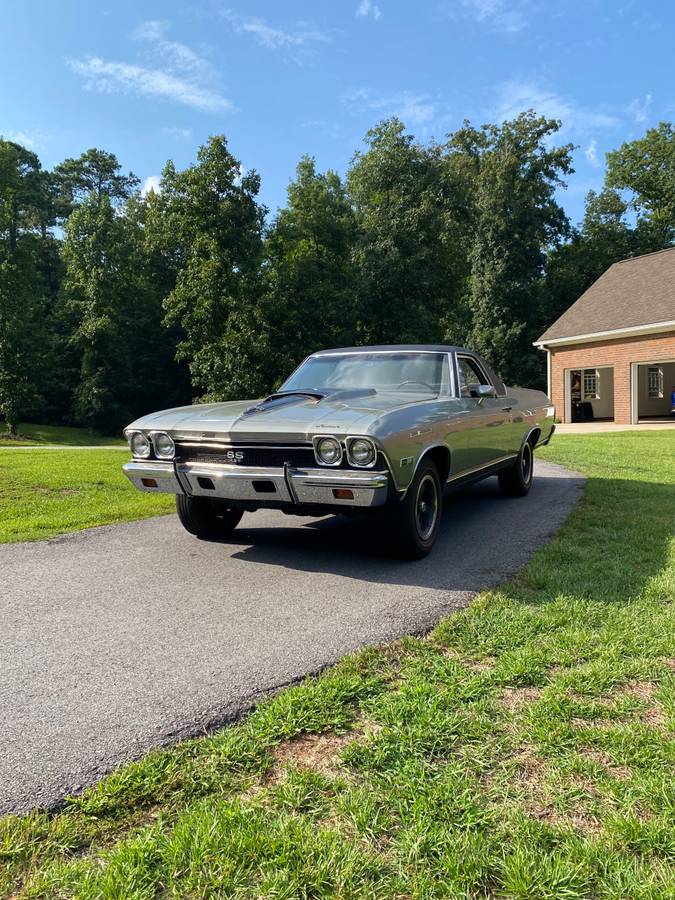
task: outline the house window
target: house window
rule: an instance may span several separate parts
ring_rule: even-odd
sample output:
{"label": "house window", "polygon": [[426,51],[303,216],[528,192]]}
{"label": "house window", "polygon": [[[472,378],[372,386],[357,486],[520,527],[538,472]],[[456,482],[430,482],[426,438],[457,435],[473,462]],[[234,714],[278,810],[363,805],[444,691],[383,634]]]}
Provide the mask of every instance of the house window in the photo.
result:
{"label": "house window", "polygon": [[647,374],[647,381],[648,397],[651,399],[660,399],[664,397],[663,373],[663,369],[659,367],[648,367]]}
{"label": "house window", "polygon": [[597,370],[583,370],[583,401],[591,400],[599,398],[598,389],[598,384],[599,380]]}

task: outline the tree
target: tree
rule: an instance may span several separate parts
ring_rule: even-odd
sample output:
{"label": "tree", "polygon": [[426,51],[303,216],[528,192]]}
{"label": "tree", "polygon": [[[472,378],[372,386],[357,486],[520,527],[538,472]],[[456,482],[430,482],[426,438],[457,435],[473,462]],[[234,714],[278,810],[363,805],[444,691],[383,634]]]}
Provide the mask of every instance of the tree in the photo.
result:
{"label": "tree", "polygon": [[44,376],[43,360],[46,346],[44,326],[47,309],[43,272],[41,267],[45,228],[48,218],[48,201],[45,190],[46,184],[37,155],[18,144],[0,139],[0,411],[10,432],[15,433],[19,421],[42,406],[43,399],[37,374]]}
{"label": "tree", "polygon": [[444,317],[456,302],[463,284],[463,256],[456,242],[456,202],[451,181],[447,178],[438,148],[422,146],[406,133],[403,123],[394,118],[381,123],[366,135],[367,150],[354,156],[348,175],[349,193],[356,211],[359,234],[353,255],[358,274],[359,338],[366,342],[385,343],[434,342],[442,337]]}
{"label": "tree", "polygon": [[72,212],[66,225],[63,255],[66,265],[63,293],[66,307],[72,313],[75,327],[70,340],[80,353],[80,369],[73,410],[75,420],[80,424],[110,433],[129,422],[131,412],[124,400],[132,380],[134,363],[126,340],[136,300],[131,281],[130,257],[132,253],[127,224],[124,217],[116,216],[108,197],[92,194]]}
{"label": "tree", "polygon": [[288,187],[288,206],[281,211],[269,232],[265,245],[268,270],[268,293],[265,305],[265,317],[269,327],[270,343],[274,349],[271,372],[273,383],[281,380],[309,353],[317,349],[352,344],[356,328],[356,281],[351,257],[356,235],[355,215],[338,174],[330,171],[324,174],[317,173],[314,160],[304,156],[297,168],[296,178]]}
{"label": "tree", "polygon": [[630,257],[664,249],[672,245],[675,238],[675,133],[671,124],[663,123],[635,141],[625,143],[618,149],[607,154],[608,166],[603,190],[598,193],[590,191],[586,199],[585,215],[580,227],[574,230],[571,240],[551,252],[547,267],[547,277],[541,282],[543,325],[547,326],[566,310],[581,294],[615,262]]}
{"label": "tree", "polygon": [[652,249],[661,249],[671,245],[675,240],[675,130],[672,123],[661,122],[659,126],[648,130],[642,138],[624,144],[618,149],[607,154],[606,187],[628,192],[630,205],[638,217],[638,227],[651,234]]}
{"label": "tree", "polygon": [[226,138],[212,137],[199,151],[197,163],[180,173],[169,163],[163,173],[161,200],[164,212],[165,253],[172,259],[177,271],[176,282],[165,302],[167,324],[181,327],[183,336],[178,346],[178,359],[188,361],[193,386],[203,399],[217,400],[256,395],[269,388],[269,361],[268,334],[261,307],[264,208],[256,200],[259,188],[259,177],[253,170],[241,175],[241,165],[228,150]]}
{"label": "tree", "polygon": [[473,202],[469,256],[470,270],[467,299],[472,319],[466,342],[486,357],[506,381],[530,383],[541,379],[541,364],[531,345],[542,319],[537,304],[537,287],[544,269],[547,248],[554,246],[568,233],[568,223],[564,212],[555,199],[555,191],[563,183],[561,176],[571,172],[571,145],[553,147],[549,139],[559,128],[559,122],[537,117],[530,111],[498,126],[490,125],[477,129],[468,124],[450,137],[445,150],[454,166],[459,156],[465,172],[473,172],[472,188]]}
{"label": "tree", "polygon": [[126,201],[138,186],[140,180],[132,173],[125,175],[121,173],[121,166],[115,155],[92,147],[77,158],[69,158],[56,166],[53,173],[57,190],[56,204],[61,217],[66,218],[75,207],[86,200],[93,194],[99,202],[105,195],[113,204]]}

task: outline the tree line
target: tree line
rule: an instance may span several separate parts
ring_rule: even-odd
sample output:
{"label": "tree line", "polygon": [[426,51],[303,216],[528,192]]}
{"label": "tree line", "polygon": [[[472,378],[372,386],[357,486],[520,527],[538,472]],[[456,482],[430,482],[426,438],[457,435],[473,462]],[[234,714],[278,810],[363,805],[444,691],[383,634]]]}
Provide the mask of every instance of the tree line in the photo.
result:
{"label": "tree line", "polygon": [[396,118],[383,121],[366,134],[364,149],[355,153],[345,176],[318,171],[313,158],[303,156],[289,185],[287,203],[272,220],[259,200],[260,178],[233,156],[223,135],[210,138],[199,150],[195,164],[180,170],[169,160],[162,173],[160,190],[141,195],[138,178],[122,169],[115,155],[95,148],[45,171],[36,154],[16,143],[0,139],[0,415],[11,432],[25,419],[77,424],[112,434],[141,413],[186,402],[261,396],[272,389],[310,352],[323,347],[377,343],[457,343],[481,351],[509,384],[543,385],[543,360],[531,344],[614,260],[671,246],[675,240],[675,132],[666,122],[608,154],[603,189],[588,194],[583,222],[573,228],[557,198],[572,168],[572,144],[555,143],[560,123],[528,112],[500,125],[473,126],[468,122],[441,142],[419,143]]}

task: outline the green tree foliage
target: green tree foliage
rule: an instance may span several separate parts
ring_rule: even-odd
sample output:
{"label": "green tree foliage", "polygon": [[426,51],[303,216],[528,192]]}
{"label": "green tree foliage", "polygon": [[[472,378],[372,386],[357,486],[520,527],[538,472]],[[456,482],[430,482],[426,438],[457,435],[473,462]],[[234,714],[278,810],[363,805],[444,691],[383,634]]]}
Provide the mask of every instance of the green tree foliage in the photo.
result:
{"label": "green tree foliage", "polygon": [[36,155],[15,143],[0,139],[0,411],[10,432],[14,432],[21,418],[39,411],[45,403],[39,382],[45,371],[43,364],[47,349],[45,318],[48,312],[47,298],[49,283],[45,278],[45,262],[51,258],[47,229],[50,223],[47,183]]}
{"label": "green tree foliage", "polygon": [[117,157],[113,154],[92,147],[77,158],[69,158],[55,167],[53,177],[55,188],[55,204],[61,217],[66,219],[75,207],[93,195],[100,201],[105,196],[113,203],[126,201],[131,194],[138,186],[139,180],[133,173],[123,174]]}
{"label": "green tree foliage", "polygon": [[185,374],[172,363],[174,344],[170,334],[162,327],[164,286],[153,264],[153,249],[148,243],[144,226],[145,204],[139,197],[128,200],[125,216],[117,215],[109,196],[92,194],[71,213],[66,225],[63,254],[66,265],[63,295],[66,310],[75,326],[70,340],[79,354],[79,375],[72,408],[73,418],[76,422],[107,433],[117,431],[140,413],[185,400],[189,396]]}
{"label": "green tree foliage", "polygon": [[92,194],[72,212],[66,225],[63,252],[66,268],[63,290],[66,306],[76,324],[71,340],[80,353],[80,375],[75,394],[73,410],[76,422],[101,430],[110,431],[119,428],[132,417],[129,401],[135,383],[136,365],[129,342],[133,335],[134,316],[137,300],[134,282],[134,243],[129,222],[126,218],[116,216],[109,197]]}
{"label": "green tree foliage", "polygon": [[225,399],[258,394],[269,387],[269,360],[270,354],[268,328],[262,313],[262,276],[264,207],[258,203],[259,177],[252,170],[242,175],[240,164],[229,151],[224,137],[213,137],[200,149],[197,164],[179,172],[169,163],[163,173],[161,201],[164,209],[165,251],[173,260],[177,271],[175,286],[165,300],[167,324],[181,327],[183,334],[178,346],[178,358],[188,362],[193,386],[203,399]]}
{"label": "green tree foliage", "polygon": [[303,156],[288,190],[288,203],[267,226],[255,171],[244,172],[222,137],[213,137],[200,149],[196,163],[181,171],[168,161],[159,192],[140,197],[137,177],[123,171],[114,154],[94,148],[45,172],[34,152],[0,139],[0,415],[12,430],[22,418],[41,416],[55,422],[77,421],[110,433],[149,409],[185,403],[192,396],[211,400],[260,396],[276,386],[305,355],[320,347],[369,343],[443,342],[465,344],[482,352],[508,382],[544,386],[543,359],[531,346],[533,340],[616,260],[674,245],[675,239],[675,133],[666,122],[609,154],[604,187],[588,194],[583,222],[571,229],[555,196],[571,168],[571,146],[556,144],[557,123],[528,112],[502,124],[476,127],[467,122],[442,144],[417,142],[398,119],[385,120],[366,134],[365,148],[354,155],[344,181],[334,172],[319,173],[313,160]]}
{"label": "green tree foliage", "polygon": [[656,128],[649,129],[642,138],[624,144],[617,150],[607,153],[606,187],[629,192],[630,205],[638,217],[638,226],[652,233],[652,243],[668,246],[675,241],[675,130],[672,124],[663,122]]}
{"label": "green tree foliage", "polygon": [[356,237],[356,223],[354,211],[339,176],[335,172],[317,173],[313,159],[304,156],[297,168],[296,178],[288,187],[288,206],[280,211],[267,236],[266,245],[268,289],[265,304],[265,318],[268,323],[270,346],[275,348],[270,373],[273,384],[279,382],[309,353],[317,349],[353,344],[357,332],[356,275],[351,257]]}
{"label": "green tree foliage", "polygon": [[583,222],[574,232],[571,240],[552,251],[548,264],[546,278],[541,282],[542,310],[547,325],[560,315],[605,271],[614,263],[625,258],[665,249],[675,243],[675,133],[671,124],[663,123],[656,128],[649,129],[642,138],[624,144],[617,150],[609,153],[604,188],[600,193],[588,192]]}
{"label": "green tree foliage", "polygon": [[531,111],[499,126],[472,127],[468,123],[450,138],[445,150],[453,164],[463,157],[467,176],[473,169],[472,188],[471,232],[467,237],[470,272],[467,301],[471,317],[466,343],[483,354],[508,382],[525,383],[536,380],[541,368],[532,344],[541,326],[541,317],[536,300],[536,289],[544,268],[546,249],[558,243],[568,232],[567,218],[555,198],[555,191],[562,183],[562,177],[571,171],[571,145],[553,147],[551,139],[559,127],[559,122],[536,117]]}
{"label": "green tree foliage", "polygon": [[443,337],[443,321],[459,298],[463,276],[462,251],[455,243],[459,204],[437,147],[424,147],[406,133],[403,123],[395,118],[382,123],[366,135],[367,151],[356,153],[348,174],[348,188],[355,208],[359,230],[353,256],[359,278],[358,293],[359,337],[365,342],[382,343],[435,342]]}

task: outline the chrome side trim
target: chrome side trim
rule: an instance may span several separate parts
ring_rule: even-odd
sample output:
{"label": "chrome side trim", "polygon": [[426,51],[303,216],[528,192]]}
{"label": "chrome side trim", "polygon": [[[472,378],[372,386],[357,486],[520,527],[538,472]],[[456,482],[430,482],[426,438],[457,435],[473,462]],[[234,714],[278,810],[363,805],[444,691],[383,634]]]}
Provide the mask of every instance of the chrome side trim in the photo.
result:
{"label": "chrome side trim", "polygon": [[244,450],[248,449],[259,450],[281,450],[312,449],[312,442],[300,442],[292,444],[278,444],[261,442],[257,443],[251,443],[232,441],[203,441],[187,440],[176,436],[173,441],[182,447],[191,448],[238,449]]}
{"label": "chrome side trim", "polygon": [[[533,433],[538,430],[540,433],[540,438],[543,431],[542,425],[536,425],[530,428],[524,437],[520,449],[521,449],[528,440]],[[539,445],[542,441],[538,441],[535,447]]]}
{"label": "chrome side trim", "polygon": [[423,459],[430,450],[438,448],[441,448],[447,451],[450,458],[450,466],[449,471],[451,470],[452,462],[452,452],[448,446],[444,443],[440,442],[441,443],[432,444],[425,447],[417,459],[409,482],[404,489],[400,489],[399,492],[400,498],[403,499],[414,479],[418,469]]}
{"label": "chrome side trim", "polygon": [[447,479],[447,484],[479,472],[493,468],[505,462],[517,460],[518,454],[509,454],[504,456],[496,458],[487,463],[485,463],[463,470]]}
{"label": "chrome side trim", "polygon": [[537,446],[543,446],[548,445],[556,430],[555,424],[553,424],[550,432],[547,438],[537,444]]}

